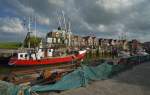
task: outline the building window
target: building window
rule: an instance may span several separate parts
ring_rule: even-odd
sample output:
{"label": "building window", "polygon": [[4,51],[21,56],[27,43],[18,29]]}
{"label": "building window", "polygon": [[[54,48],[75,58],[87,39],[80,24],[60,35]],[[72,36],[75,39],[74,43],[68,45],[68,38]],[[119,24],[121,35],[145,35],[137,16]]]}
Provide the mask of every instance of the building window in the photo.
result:
{"label": "building window", "polygon": [[52,38],[47,38],[47,42],[50,43],[52,43]]}
{"label": "building window", "polygon": [[58,43],[60,43],[60,38],[58,38]]}
{"label": "building window", "polygon": [[67,38],[65,41],[65,44],[69,43],[68,42]]}
{"label": "building window", "polygon": [[53,38],[53,43],[56,43],[56,38]]}

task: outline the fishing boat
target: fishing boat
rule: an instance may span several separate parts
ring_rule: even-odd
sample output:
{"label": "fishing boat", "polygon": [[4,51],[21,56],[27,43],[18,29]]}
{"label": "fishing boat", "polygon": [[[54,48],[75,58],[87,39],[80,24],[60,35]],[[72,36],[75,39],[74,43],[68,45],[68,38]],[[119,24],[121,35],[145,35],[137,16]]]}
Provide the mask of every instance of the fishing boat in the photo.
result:
{"label": "fishing boat", "polygon": [[23,66],[39,65],[43,65],[54,64],[62,63],[73,62],[75,60],[81,60],[85,57],[86,51],[87,50],[80,50],[75,52],[69,53],[71,54],[57,56],[53,56],[54,50],[55,49],[45,49],[41,48],[36,52],[24,52],[18,53],[14,56],[10,58],[10,60],[8,64],[10,65]]}
{"label": "fishing boat", "polygon": [[[10,59],[8,63],[10,65],[25,66],[38,65],[42,65],[55,64],[62,63],[73,62],[75,60],[82,60],[85,56],[86,52],[85,48],[84,50],[76,49],[72,49],[68,51],[70,52],[64,52],[68,50],[66,49],[65,49],[62,51],[56,52],[59,50],[56,50],[54,46],[53,48],[49,46],[48,45],[47,43],[44,47],[42,42],[42,40],[40,44],[37,48],[31,49],[30,46],[30,41],[28,44],[28,49],[30,50],[23,51],[25,52],[21,51],[17,53],[13,56]],[[70,40],[71,35],[70,22],[67,27],[66,24],[67,26],[66,22],[62,22],[61,24],[59,20],[59,27],[57,31],[63,34],[62,37],[63,39],[64,37],[66,32],[69,36],[68,46],[69,48],[71,44],[71,40]],[[31,38],[30,37],[31,32],[30,29],[31,28],[30,25],[31,25],[30,22],[30,17],[29,19],[28,32],[26,37],[25,39]],[[62,21],[65,21],[64,15],[62,16],[64,20]],[[65,23],[64,28],[62,24],[62,23]],[[51,42],[50,46],[52,44]],[[52,32],[54,32],[53,30]]]}

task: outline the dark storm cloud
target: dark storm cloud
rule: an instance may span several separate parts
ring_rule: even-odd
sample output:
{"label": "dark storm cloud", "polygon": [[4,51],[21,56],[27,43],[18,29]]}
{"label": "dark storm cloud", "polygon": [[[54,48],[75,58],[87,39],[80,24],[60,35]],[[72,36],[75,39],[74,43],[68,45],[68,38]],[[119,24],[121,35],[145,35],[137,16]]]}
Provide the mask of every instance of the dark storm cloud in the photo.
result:
{"label": "dark storm cloud", "polygon": [[[106,0],[108,1],[112,1],[108,7],[111,6],[108,10],[102,4],[99,5],[95,3],[100,0],[83,0],[82,1],[81,3],[79,0],[76,0],[76,3],[74,3],[78,6],[80,13],[82,16],[85,22],[89,24],[89,26],[93,26],[93,30],[97,31],[97,33],[95,33],[101,37],[111,36],[115,35],[115,37],[119,36],[119,32],[128,32],[129,35],[127,35],[130,39],[133,37],[138,39],[140,35],[141,40],[144,40],[143,35],[146,34],[150,36],[149,32],[150,28],[150,14],[149,9],[150,9],[148,0],[120,0],[120,2],[126,2],[126,6],[124,5],[117,6],[117,1],[119,0]],[[96,27],[99,27],[100,24],[104,25],[106,27],[104,27],[105,29],[98,28],[98,30],[96,30]],[[85,1],[89,1],[87,2],[85,4]],[[105,1],[103,0],[101,0],[101,1]],[[115,4],[115,2],[116,3],[116,7]],[[147,38],[144,39],[147,40]],[[104,2],[99,2],[102,3]],[[106,1],[105,3],[107,3]],[[113,4],[114,2],[114,6]]]}
{"label": "dark storm cloud", "polygon": [[105,11],[103,7],[97,5],[95,1],[91,0],[85,0],[79,1],[81,0],[75,0],[76,7],[78,8],[81,14],[81,15],[86,22],[92,24],[101,24],[99,23],[104,24],[109,24],[118,17],[115,16],[117,15],[110,12]]}
{"label": "dark storm cloud", "polygon": [[[138,38],[139,40],[146,41],[150,40],[149,35],[150,37],[150,11],[149,13],[150,7],[149,5],[150,1],[148,0],[41,0],[1,0],[0,8],[3,9],[4,14],[7,11],[19,18],[22,17],[31,15],[33,16],[37,16],[38,22],[38,23],[46,26],[50,29],[56,28],[57,26],[57,11],[61,9],[64,10],[65,14],[69,18],[70,18],[72,26],[72,32],[79,35],[95,35],[98,37],[117,38],[119,37],[121,33],[126,32],[129,39],[134,38]],[[4,32],[0,32],[1,36],[5,32],[9,33],[9,31],[2,31]],[[8,29],[11,29],[12,26],[9,25]],[[40,29],[39,29],[39,31],[44,31]],[[143,35],[147,35],[144,38]],[[3,28],[1,30],[3,29],[8,30],[4,28]],[[49,31],[51,30],[47,30],[47,32]]]}

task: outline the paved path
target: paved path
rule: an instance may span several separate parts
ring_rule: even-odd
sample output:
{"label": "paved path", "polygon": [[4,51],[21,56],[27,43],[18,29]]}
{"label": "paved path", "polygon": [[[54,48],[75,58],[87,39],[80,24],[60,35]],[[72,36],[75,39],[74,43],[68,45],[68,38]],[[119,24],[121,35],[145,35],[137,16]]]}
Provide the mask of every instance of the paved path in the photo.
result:
{"label": "paved path", "polygon": [[94,82],[86,87],[84,88],[79,88],[62,92],[61,93],[57,93],[41,94],[39,95],[150,95],[150,62],[148,63],[142,64],[137,66],[132,69],[125,72],[120,73],[119,75],[111,79],[98,81]]}

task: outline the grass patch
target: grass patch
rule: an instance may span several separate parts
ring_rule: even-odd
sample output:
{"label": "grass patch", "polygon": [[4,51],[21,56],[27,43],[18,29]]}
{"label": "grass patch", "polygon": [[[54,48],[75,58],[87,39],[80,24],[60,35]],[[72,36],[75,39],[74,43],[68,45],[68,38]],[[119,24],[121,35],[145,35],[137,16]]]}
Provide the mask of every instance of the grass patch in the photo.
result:
{"label": "grass patch", "polygon": [[0,42],[0,49],[19,49],[17,48],[21,47],[21,43],[17,42]]}

